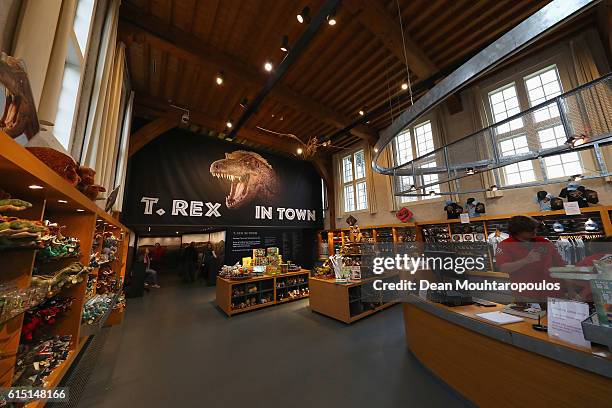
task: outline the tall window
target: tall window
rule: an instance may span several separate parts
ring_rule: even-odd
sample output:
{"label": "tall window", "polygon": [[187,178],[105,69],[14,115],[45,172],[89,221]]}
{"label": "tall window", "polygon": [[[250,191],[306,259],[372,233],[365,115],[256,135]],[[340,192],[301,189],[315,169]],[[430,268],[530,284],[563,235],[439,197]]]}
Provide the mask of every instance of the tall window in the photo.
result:
{"label": "tall window", "polygon": [[95,0],[78,0],[76,11],[73,23],[73,29],[69,36],[61,89],[58,98],[58,107],[55,119],[53,132],[55,136],[61,144],[66,150],[70,150],[75,113],[79,95],[82,72],[87,48],[93,12],[95,4]]}
{"label": "tall window", "polygon": [[366,168],[364,150],[359,150],[353,154],[343,157],[341,165],[342,169],[344,204],[344,212],[350,212],[368,209],[366,174]]}
{"label": "tall window", "polygon": [[[524,124],[522,119],[518,118],[509,122],[496,127],[495,130],[500,141],[500,152],[503,157],[515,156],[520,154],[529,153],[529,149],[526,135],[513,136],[517,133],[523,131]],[[519,102],[515,83],[513,82],[497,89],[489,93],[489,101],[494,121],[499,122],[520,112]],[[505,184],[510,185],[528,182],[535,181],[535,174],[532,163],[528,161],[518,163],[509,165],[502,168],[505,179]]]}
{"label": "tall window", "polygon": [[[556,104],[551,104],[529,115],[495,127],[499,145],[499,149],[502,157],[510,157],[528,153],[536,150],[554,148],[560,146],[565,143],[566,137]],[[526,76],[518,77],[513,81],[498,88],[488,94],[488,99],[493,120],[498,122],[529,108],[538,105],[559,95],[563,92],[562,86],[556,65],[552,65]],[[543,158],[544,177],[551,179],[561,178],[583,173],[579,152],[571,152],[560,155]],[[504,166],[501,170],[506,185],[526,183],[536,181],[538,177],[531,160]],[[521,101],[527,101],[528,106],[521,105]]]}
{"label": "tall window", "polygon": [[[394,138],[394,148],[396,164],[406,163],[412,160],[416,157],[420,157],[435,150],[435,145],[434,141],[431,121],[426,121],[404,131]],[[400,191],[408,191],[412,186],[425,185],[439,181],[437,173],[430,175],[425,175],[415,178],[411,176],[400,176],[397,178],[398,182],[398,187]],[[438,166],[434,157],[430,160],[419,163],[420,168],[429,168]],[[400,196],[399,201],[402,203],[418,200],[420,197]],[[439,184],[424,188],[426,193],[433,191],[439,194],[440,190]],[[438,195],[431,196],[427,195],[419,199],[427,199],[437,197]]]}

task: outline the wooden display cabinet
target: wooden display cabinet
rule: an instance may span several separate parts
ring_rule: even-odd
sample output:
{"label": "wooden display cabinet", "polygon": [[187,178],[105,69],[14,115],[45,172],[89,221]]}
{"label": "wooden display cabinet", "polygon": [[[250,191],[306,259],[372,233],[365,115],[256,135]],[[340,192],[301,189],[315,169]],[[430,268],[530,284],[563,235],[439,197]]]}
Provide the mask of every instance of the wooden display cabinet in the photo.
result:
{"label": "wooden display cabinet", "polygon": [[[62,235],[79,238],[81,255],[44,266],[45,273],[57,271],[75,261],[79,261],[85,266],[89,265],[96,226],[106,223],[105,228],[111,229],[125,238],[123,242],[127,243],[129,231],[116,220],[25,149],[4,133],[0,131],[0,176],[2,181],[0,187],[14,197],[28,201],[34,205],[25,211],[2,214],[30,220],[46,220],[66,227],[62,231]],[[48,335],[70,335],[72,339],[69,356],[46,378],[45,387],[56,387],[74,362],[89,336],[81,335],[81,320],[86,293],[87,278],[83,282],[61,289],[59,295],[74,297],[71,309],[57,319],[57,323],[49,328]],[[25,288],[29,287],[35,263],[36,249],[15,249],[0,251],[0,283]],[[0,324],[0,350],[3,357],[0,361],[0,387],[11,387],[24,317],[22,313]],[[121,258],[114,267],[119,276],[125,275],[125,259],[127,255],[127,244],[122,244],[118,250]],[[27,404],[27,408],[42,407],[45,403],[44,399]],[[40,186],[40,189],[30,189],[32,185]]]}
{"label": "wooden display cabinet", "polygon": [[343,322],[349,324],[392,306],[398,302],[384,302],[382,297],[374,298],[370,295],[366,295],[364,285],[370,283],[376,279],[385,279],[383,278],[367,278],[360,281],[353,281],[347,284],[341,283],[336,283],[334,279],[320,278],[310,277],[309,281],[310,293],[309,301],[311,310]]}
{"label": "wooden display cabinet", "polygon": [[[295,297],[290,297],[286,294],[291,290],[307,288],[309,283],[308,278],[310,271],[303,269],[296,272],[291,272],[274,275],[266,275],[257,277],[253,277],[245,280],[232,280],[220,277],[217,277],[216,291],[216,302],[219,308],[229,316],[278,304],[286,303],[295,300],[306,298],[308,294]],[[254,299],[254,305],[241,308],[232,308],[232,304],[237,305]],[[266,301],[262,303],[265,298]]]}

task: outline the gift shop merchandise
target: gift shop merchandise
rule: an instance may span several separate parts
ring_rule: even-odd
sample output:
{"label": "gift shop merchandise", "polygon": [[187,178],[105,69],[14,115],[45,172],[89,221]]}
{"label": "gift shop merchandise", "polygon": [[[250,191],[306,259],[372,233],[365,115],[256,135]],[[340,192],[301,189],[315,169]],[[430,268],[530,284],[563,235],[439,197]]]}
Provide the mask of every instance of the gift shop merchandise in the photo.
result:
{"label": "gift shop merchandise", "polygon": [[490,1],[327,0],[319,1],[109,0],[1,1],[0,9],[0,408],[194,407],[533,407],[612,408],[612,59],[612,4],[610,0]]}

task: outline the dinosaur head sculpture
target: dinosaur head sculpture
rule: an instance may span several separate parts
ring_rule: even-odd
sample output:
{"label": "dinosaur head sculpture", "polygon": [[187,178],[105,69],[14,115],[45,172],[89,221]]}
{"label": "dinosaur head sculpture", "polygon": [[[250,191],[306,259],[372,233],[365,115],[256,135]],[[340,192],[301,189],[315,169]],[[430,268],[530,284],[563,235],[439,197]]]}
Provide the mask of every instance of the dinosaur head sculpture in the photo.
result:
{"label": "dinosaur head sculpture", "polygon": [[0,56],[0,82],[5,88],[6,100],[3,114],[0,118],[0,128],[14,139],[24,133],[29,140],[39,132],[39,123],[35,104],[23,61],[3,53]]}
{"label": "dinosaur head sculpture", "polygon": [[272,167],[263,157],[256,153],[248,151],[235,151],[230,153],[225,154],[225,159],[221,159],[212,163],[210,167],[210,171],[213,176],[230,181],[231,185],[229,194],[226,198],[226,204],[227,208],[237,208],[256,198],[260,201],[269,201],[277,194],[278,186],[277,176]]}

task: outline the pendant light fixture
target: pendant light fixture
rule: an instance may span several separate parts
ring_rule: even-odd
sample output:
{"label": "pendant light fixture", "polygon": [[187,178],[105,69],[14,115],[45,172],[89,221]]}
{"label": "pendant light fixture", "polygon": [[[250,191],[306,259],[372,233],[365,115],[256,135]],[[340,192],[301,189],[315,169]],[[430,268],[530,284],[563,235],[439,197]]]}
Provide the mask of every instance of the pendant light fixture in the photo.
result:
{"label": "pendant light fixture", "polygon": [[286,52],[290,51],[289,50],[289,42],[288,35],[283,35],[282,39],[281,48],[280,46],[281,51]]}
{"label": "pendant light fixture", "polygon": [[224,75],[223,71],[219,71],[216,76],[215,80],[217,84],[218,85],[222,85],[224,81]]}
{"label": "pendant light fixture", "polygon": [[302,10],[297,16],[297,19],[300,24],[306,23],[306,24],[310,23],[311,18],[309,14],[310,10],[309,6],[305,6]]}
{"label": "pendant light fixture", "polygon": [[327,21],[330,26],[335,26],[337,22],[335,18],[335,11],[334,9],[327,17]]}

